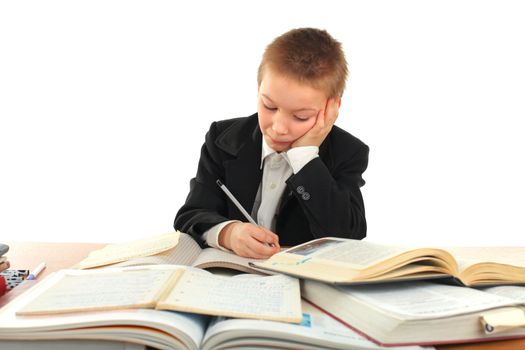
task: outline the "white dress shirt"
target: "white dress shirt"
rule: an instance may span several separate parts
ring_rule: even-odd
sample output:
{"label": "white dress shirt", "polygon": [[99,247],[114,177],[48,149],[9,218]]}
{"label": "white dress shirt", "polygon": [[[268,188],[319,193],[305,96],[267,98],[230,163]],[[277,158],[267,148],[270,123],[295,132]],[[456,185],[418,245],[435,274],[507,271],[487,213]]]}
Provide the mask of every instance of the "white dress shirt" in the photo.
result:
{"label": "white dress shirt", "polygon": [[[293,174],[297,173],[309,162],[318,156],[319,148],[315,146],[310,146],[296,147],[284,152],[277,152],[267,145],[263,136],[262,140],[261,167],[263,170],[262,178],[255,201],[252,212],[252,216],[257,218],[256,222],[260,225],[274,232],[278,208],[283,194],[286,187],[286,180]],[[205,232],[203,236],[208,245],[214,247],[225,250],[227,250],[218,244],[218,237],[221,230],[227,225],[232,222],[239,222],[236,220],[231,220],[220,223],[214,226]]]}

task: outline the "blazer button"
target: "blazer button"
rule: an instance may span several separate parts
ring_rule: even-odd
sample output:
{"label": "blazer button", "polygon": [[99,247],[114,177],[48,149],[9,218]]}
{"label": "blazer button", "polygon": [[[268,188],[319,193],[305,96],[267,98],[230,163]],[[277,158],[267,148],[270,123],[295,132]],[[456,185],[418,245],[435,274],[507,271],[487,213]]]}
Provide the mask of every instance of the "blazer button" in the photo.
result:
{"label": "blazer button", "polygon": [[296,189],[296,191],[298,194],[302,194],[305,193],[305,188],[302,186],[298,186]]}
{"label": "blazer button", "polygon": [[306,201],[310,199],[311,197],[309,193],[308,192],[304,192],[302,195],[302,199]]}

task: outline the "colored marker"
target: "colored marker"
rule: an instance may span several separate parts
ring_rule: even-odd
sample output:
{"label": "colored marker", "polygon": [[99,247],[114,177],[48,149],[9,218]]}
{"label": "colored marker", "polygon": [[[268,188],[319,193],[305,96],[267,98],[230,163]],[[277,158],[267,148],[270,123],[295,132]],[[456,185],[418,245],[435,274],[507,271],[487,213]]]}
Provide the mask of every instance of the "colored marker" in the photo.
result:
{"label": "colored marker", "polygon": [[42,262],[31,272],[27,278],[29,280],[35,280],[41,272],[45,269],[46,265],[45,262]]}

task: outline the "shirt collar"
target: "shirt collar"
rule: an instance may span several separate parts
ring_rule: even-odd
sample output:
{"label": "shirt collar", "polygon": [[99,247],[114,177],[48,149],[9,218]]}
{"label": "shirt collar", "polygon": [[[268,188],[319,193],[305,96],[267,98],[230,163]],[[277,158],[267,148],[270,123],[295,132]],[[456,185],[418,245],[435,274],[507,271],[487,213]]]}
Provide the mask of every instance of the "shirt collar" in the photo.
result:
{"label": "shirt collar", "polygon": [[260,169],[264,168],[263,167],[264,162],[265,158],[277,152],[273,149],[267,144],[263,134],[262,141],[262,147],[261,158]]}

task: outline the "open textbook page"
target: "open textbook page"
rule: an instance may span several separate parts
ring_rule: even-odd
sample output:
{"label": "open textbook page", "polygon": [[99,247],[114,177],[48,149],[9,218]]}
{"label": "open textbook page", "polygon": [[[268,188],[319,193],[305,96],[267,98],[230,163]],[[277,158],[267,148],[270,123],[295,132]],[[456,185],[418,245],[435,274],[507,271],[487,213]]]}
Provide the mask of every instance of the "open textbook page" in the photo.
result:
{"label": "open textbook page", "polygon": [[271,271],[285,273],[293,276],[337,284],[352,284],[438,278],[449,278],[459,284],[470,286],[509,284],[525,284],[525,247],[480,247],[458,248],[409,248],[341,238],[326,237],[311,241],[283,251],[262,262],[253,262],[252,266]]}
{"label": "open textbook page", "polygon": [[102,266],[116,263],[134,258],[152,255],[168,250],[176,246],[179,240],[180,232],[176,232],[168,233],[149,237],[142,239],[124,243],[111,244],[101,249],[92,252],[76,266],[79,268],[84,269]]}
{"label": "open textbook page", "polygon": [[0,339],[9,340],[72,339],[96,339],[118,341],[125,341],[149,346],[160,349],[179,349],[198,350],[210,317],[203,315],[151,309],[128,309],[70,313],[32,316],[19,316],[18,312],[61,279],[61,275],[56,272],[21,295],[0,310]]}
{"label": "open textbook page", "polygon": [[262,262],[257,262],[250,265],[260,268],[304,278],[339,284],[345,284],[382,281],[389,280],[399,280],[443,277],[457,272],[457,266],[453,257],[444,250],[424,248],[415,249],[397,246],[384,245],[365,241],[328,237],[311,241],[283,251]]}
{"label": "open textbook page", "polygon": [[[219,348],[232,348],[236,347],[243,348],[255,347],[263,349],[296,349],[309,350],[330,349],[379,350],[384,348],[370,341],[305,301],[302,302],[303,317],[300,324],[293,324],[260,320],[232,319],[219,317],[212,320],[204,337],[201,349],[208,350]],[[407,347],[388,347],[392,350],[410,350],[435,349],[431,347],[423,348],[418,346],[411,346]]]}
{"label": "open textbook page", "polygon": [[[61,339],[66,341],[95,339],[126,342],[144,345],[163,350],[222,350],[226,348],[263,349],[299,349],[314,350],[340,349],[373,350],[382,348],[373,344],[307,303],[303,303],[303,315],[301,324],[296,325],[288,323],[250,319],[235,319],[220,317],[215,318],[197,314],[149,309],[133,309],[32,316],[17,316],[16,312],[41,292],[38,288],[33,288],[0,310],[0,343],[4,340],[28,341]],[[54,283],[55,274],[39,284]],[[409,350],[421,349],[418,347],[403,348]]]}
{"label": "open textbook page", "polygon": [[523,301],[511,298],[507,295],[500,295],[466,287],[426,282],[402,282],[394,284],[384,284],[349,286],[328,285],[314,281],[305,281],[303,285],[303,297],[348,325],[366,334],[379,343],[385,345],[430,344],[466,342],[525,336],[525,327],[515,327],[499,334],[487,332],[484,328],[482,319],[485,314],[497,310],[515,310],[522,311],[524,306]]}
{"label": "open textbook page", "polygon": [[63,270],[56,273],[60,277],[39,295],[18,311],[17,315],[36,315],[86,311],[106,310],[132,308],[152,308],[191,312],[211,315],[266,319],[290,322],[299,322],[301,318],[299,283],[297,279],[284,275],[266,276],[251,276],[250,278],[218,276],[204,270],[176,265],[157,265],[152,266],[90,270]]}
{"label": "open textbook page", "polygon": [[510,286],[503,286],[489,287],[481,288],[481,290],[485,292],[502,296],[518,301],[525,304],[525,286],[514,286],[508,285]]}
{"label": "open textbook page", "polygon": [[252,267],[248,264],[251,262],[263,261],[263,260],[243,258],[231,252],[213,248],[206,248],[202,249],[196,241],[189,235],[185,233],[180,233],[179,242],[176,247],[154,255],[134,258],[114,265],[112,266],[130,266],[145,265],[168,264],[186,265],[204,269],[213,268],[226,268],[248,273],[269,274],[269,272]]}
{"label": "open textbook page", "polygon": [[444,248],[453,255],[458,263],[459,267],[459,275],[457,276],[464,285],[475,285],[479,286],[501,284],[525,284],[525,247],[448,247]]}

